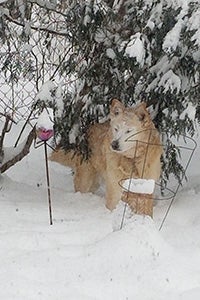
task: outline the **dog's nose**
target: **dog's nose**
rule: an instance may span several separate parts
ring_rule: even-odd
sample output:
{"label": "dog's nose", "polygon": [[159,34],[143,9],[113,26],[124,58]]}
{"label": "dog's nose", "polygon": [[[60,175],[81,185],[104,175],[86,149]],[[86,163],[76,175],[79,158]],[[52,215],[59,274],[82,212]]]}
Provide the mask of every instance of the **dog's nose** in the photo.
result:
{"label": "dog's nose", "polygon": [[119,141],[118,140],[114,140],[111,144],[111,146],[113,150],[118,151],[119,149]]}

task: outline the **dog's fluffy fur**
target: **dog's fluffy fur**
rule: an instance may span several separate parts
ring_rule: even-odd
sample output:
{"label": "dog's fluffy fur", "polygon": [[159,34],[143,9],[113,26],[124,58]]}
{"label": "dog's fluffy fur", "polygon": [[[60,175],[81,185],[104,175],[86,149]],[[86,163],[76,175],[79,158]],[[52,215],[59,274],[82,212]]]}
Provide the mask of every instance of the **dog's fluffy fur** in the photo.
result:
{"label": "dog's fluffy fur", "polygon": [[119,182],[126,178],[130,178],[159,179],[161,168],[160,158],[162,153],[159,134],[154,125],[144,103],[131,108],[126,108],[119,100],[115,99],[111,102],[110,113],[110,121],[103,123],[95,124],[90,127],[88,131],[88,141],[91,152],[90,158],[83,162],[81,155],[76,154],[72,151],[66,152],[59,148],[51,154],[49,159],[70,167],[74,170],[74,185],[75,191],[79,191],[83,193],[89,192],[93,192],[99,187],[100,178],[104,179],[106,187],[106,205],[110,210],[114,209],[121,198],[121,189]]}

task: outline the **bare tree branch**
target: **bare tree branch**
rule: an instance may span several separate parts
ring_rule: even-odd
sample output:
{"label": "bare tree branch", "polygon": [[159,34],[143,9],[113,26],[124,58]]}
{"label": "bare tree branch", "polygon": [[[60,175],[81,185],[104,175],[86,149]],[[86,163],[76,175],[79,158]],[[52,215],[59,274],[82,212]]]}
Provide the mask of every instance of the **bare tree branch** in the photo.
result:
{"label": "bare tree branch", "polygon": [[[39,31],[48,32],[46,33],[62,36],[68,36],[69,34],[66,29],[66,32],[57,31],[44,27],[39,27],[31,25],[30,24],[30,28],[34,30]],[[19,26],[24,27],[25,27],[25,24],[20,22],[15,19],[13,19],[10,15],[6,14],[4,15],[7,20]]]}

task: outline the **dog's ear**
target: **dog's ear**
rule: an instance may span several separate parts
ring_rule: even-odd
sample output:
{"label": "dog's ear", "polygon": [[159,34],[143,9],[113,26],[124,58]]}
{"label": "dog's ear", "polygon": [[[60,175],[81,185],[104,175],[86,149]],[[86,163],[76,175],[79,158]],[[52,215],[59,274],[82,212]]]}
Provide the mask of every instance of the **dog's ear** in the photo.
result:
{"label": "dog's ear", "polygon": [[111,102],[110,108],[110,112],[116,116],[123,112],[125,107],[124,106],[119,100],[115,99],[114,98]]}
{"label": "dog's ear", "polygon": [[147,118],[149,121],[149,114],[146,108],[146,103],[142,102],[140,104],[135,107],[134,111],[137,116],[141,122],[143,122],[147,121]]}

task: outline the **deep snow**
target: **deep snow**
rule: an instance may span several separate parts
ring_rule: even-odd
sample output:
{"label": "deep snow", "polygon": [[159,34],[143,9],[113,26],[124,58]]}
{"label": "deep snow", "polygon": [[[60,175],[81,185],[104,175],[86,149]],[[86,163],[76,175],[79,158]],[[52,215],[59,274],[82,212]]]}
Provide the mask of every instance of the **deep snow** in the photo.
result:
{"label": "deep snow", "polygon": [[199,159],[200,149],[198,148],[187,172],[188,178],[179,191],[161,231],[158,230],[170,201],[158,201],[154,208],[154,221],[148,217],[127,215],[123,228],[119,231],[119,226],[121,222],[121,205],[112,214],[104,207],[103,188],[96,195],[88,194],[74,193],[72,176],[70,170],[53,162],[49,162],[50,170],[52,205],[53,203],[53,225],[49,226],[44,154],[44,146],[37,149],[32,148],[31,153],[19,163],[0,177],[0,256],[0,300],[64,300],[68,299],[73,300],[181,300],[199,299],[200,295],[200,179],[200,163]]}

